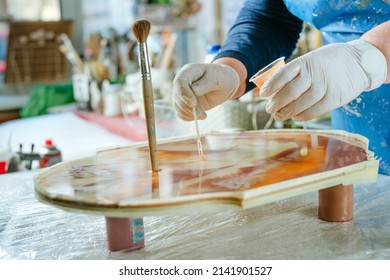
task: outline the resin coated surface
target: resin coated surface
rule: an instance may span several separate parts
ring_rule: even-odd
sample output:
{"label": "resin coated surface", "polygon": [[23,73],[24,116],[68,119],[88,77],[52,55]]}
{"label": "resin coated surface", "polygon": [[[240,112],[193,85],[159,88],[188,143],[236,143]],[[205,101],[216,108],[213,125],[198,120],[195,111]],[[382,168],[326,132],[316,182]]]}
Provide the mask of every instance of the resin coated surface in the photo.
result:
{"label": "resin coated surface", "polygon": [[148,147],[147,143],[103,151],[92,157],[58,164],[42,172],[35,177],[35,190],[38,198],[46,202],[71,210],[93,212],[113,216],[137,216],[162,213],[166,210],[177,212],[188,211],[194,206],[202,206],[195,209],[219,210],[226,206],[242,207],[244,208],[270,202],[339,184],[349,184],[375,181],[377,176],[378,162],[367,148],[367,140],[357,135],[333,131],[288,130],[253,131],[251,132],[206,134],[201,137],[205,159],[200,162],[197,148],[196,137],[170,139],[157,144],[158,172],[151,172]]}

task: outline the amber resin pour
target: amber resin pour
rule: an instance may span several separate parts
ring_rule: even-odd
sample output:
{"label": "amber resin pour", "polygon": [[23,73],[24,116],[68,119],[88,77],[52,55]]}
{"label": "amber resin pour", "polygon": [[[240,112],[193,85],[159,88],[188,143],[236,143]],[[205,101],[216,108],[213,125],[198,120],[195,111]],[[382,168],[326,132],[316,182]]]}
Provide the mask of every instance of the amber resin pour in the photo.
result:
{"label": "amber resin pour", "polygon": [[[206,134],[202,136],[203,148],[205,159],[202,165],[202,177],[199,185],[199,156],[194,138],[177,138],[159,143],[157,152],[160,163],[160,172],[156,174],[152,173],[148,164],[148,150],[145,144],[106,150],[93,157],[59,164],[37,176],[35,180],[35,191],[50,200],[71,204],[76,203],[80,206],[105,209],[114,207],[126,208],[130,213],[132,208],[149,208],[179,205],[185,202],[213,201],[221,193],[221,200],[242,207],[246,206],[246,199],[260,198],[261,189],[267,189],[276,184],[286,185],[290,180],[295,180],[296,186],[304,185],[304,178],[310,176],[312,181],[321,180],[325,174],[342,168],[362,170],[371,167],[374,171],[372,177],[376,177],[377,162],[368,150],[365,143],[361,138],[344,133],[329,132],[289,131],[227,133]],[[315,146],[312,146],[314,134],[316,138]],[[244,195],[236,195],[240,192],[249,192]],[[153,195],[157,190],[159,195]],[[349,174],[343,170],[344,175]]]}

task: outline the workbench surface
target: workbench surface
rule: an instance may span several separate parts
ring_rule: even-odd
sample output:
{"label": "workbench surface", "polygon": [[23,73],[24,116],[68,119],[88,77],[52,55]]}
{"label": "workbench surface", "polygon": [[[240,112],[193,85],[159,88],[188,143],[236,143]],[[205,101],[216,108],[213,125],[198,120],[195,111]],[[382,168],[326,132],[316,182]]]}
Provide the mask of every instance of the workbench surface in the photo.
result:
{"label": "workbench surface", "polygon": [[56,259],[155,259],[298,259],[302,260],[315,259],[390,259],[390,176],[379,175],[377,182],[370,184],[362,184],[355,186],[355,217],[353,221],[342,223],[331,223],[322,221],[317,218],[317,193],[315,192],[245,210],[231,210],[223,213],[207,214],[199,214],[192,216],[153,216],[144,218],[145,234],[145,248],[131,252],[110,252],[106,247],[105,224],[104,217],[91,215],[70,213],[38,202],[34,195],[33,181],[36,171],[5,174],[0,176],[0,259],[43,259],[47,260]]}

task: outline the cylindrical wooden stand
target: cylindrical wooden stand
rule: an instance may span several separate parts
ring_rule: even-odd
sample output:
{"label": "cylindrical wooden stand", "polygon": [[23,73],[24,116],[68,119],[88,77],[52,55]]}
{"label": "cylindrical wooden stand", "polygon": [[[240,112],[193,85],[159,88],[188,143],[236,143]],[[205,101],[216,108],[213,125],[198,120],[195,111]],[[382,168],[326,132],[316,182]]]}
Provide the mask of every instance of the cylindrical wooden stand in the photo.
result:
{"label": "cylindrical wooden stand", "polygon": [[325,189],[319,190],[319,198],[318,215],[320,219],[331,222],[342,222],[351,220],[353,217],[353,206],[354,202],[353,191],[353,185],[339,185]]}
{"label": "cylindrical wooden stand", "polygon": [[144,247],[144,239],[143,218],[136,219],[124,218],[120,218],[106,217],[106,227],[108,246],[109,250],[113,251],[124,250],[128,251],[133,250],[139,249]]}

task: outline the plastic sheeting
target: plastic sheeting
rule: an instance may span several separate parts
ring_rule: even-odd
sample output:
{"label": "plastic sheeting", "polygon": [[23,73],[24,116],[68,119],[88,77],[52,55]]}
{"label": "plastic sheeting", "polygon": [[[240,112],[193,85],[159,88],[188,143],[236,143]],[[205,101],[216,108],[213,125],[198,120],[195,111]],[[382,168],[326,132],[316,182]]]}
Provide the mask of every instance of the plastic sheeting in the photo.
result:
{"label": "plastic sheeting", "polygon": [[380,175],[377,182],[373,184],[357,185],[355,189],[355,217],[353,221],[342,223],[329,223],[317,219],[317,196],[316,192],[245,210],[234,210],[218,213],[206,213],[189,216],[153,216],[144,218],[145,234],[145,248],[130,252],[110,252],[106,246],[105,217],[67,212],[39,202],[35,197],[33,187],[33,178],[37,173],[33,171],[28,172],[0,175],[0,259],[88,259],[92,260],[99,259],[305,259],[390,259],[390,177]]}

